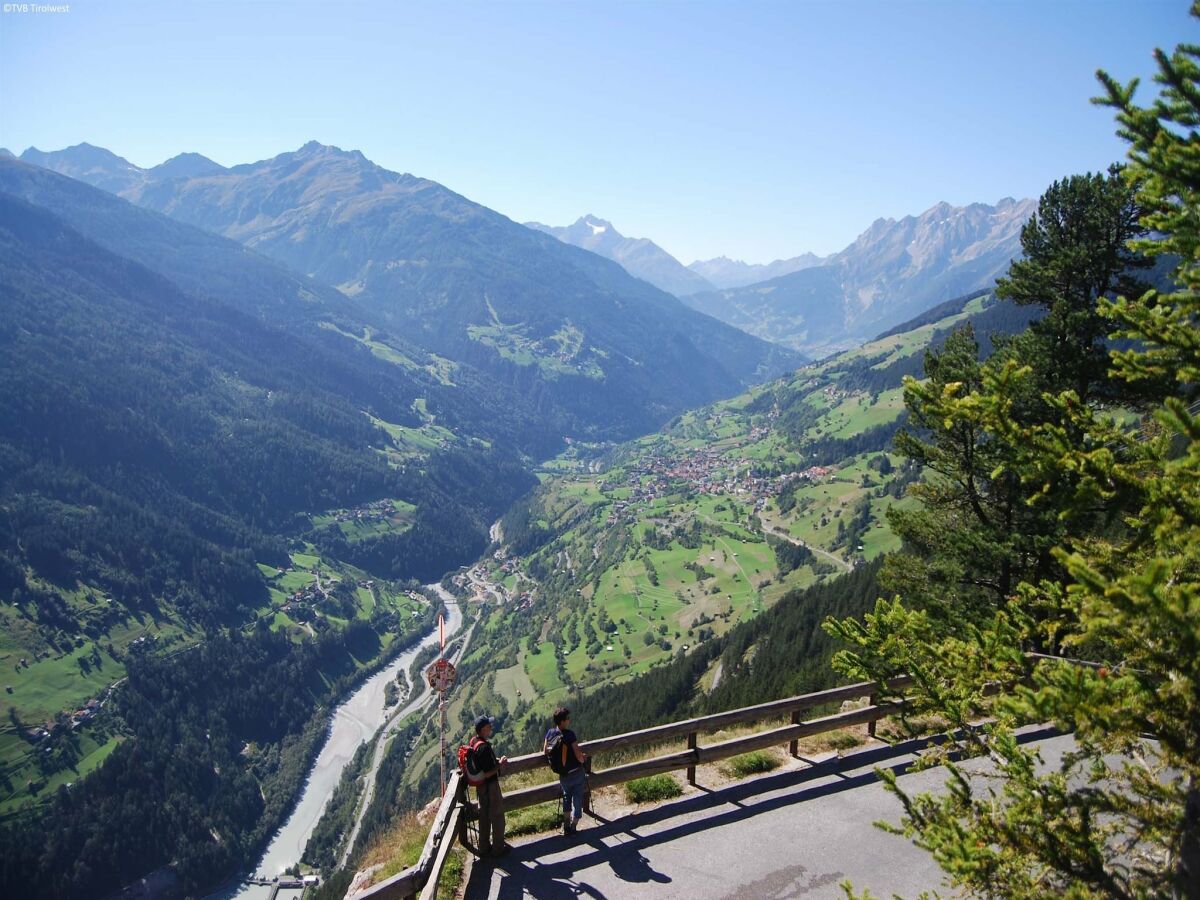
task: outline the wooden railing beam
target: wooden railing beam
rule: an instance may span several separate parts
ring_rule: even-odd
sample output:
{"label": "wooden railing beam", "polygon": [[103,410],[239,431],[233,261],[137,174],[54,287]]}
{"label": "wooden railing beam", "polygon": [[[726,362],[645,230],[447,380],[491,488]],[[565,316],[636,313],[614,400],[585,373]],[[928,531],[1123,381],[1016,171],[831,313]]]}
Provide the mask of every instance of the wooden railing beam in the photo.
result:
{"label": "wooden railing beam", "polygon": [[[861,682],[840,687],[677,722],[657,726],[613,736],[580,742],[580,748],[590,754],[609,752],[631,746],[666,742],[673,739],[684,739],[689,733],[715,731],[727,727],[787,716],[793,713],[870,696],[878,690],[876,682]],[[504,770],[506,775],[515,774],[545,766],[544,754],[533,753],[510,759]],[[913,682],[909,676],[904,676],[889,680],[888,690],[899,691]]]}
{"label": "wooden railing beam", "polygon": [[[711,745],[694,747],[681,751],[605,769],[589,775],[589,787],[593,789],[622,783],[650,775],[679,770],[693,770],[697,765],[723,759],[753,750],[783,745],[801,738],[870,722],[898,711],[900,703],[889,703],[859,709],[773,729]],[[560,795],[558,783],[551,783],[518,790],[505,796],[505,809],[518,809],[551,801]]]}

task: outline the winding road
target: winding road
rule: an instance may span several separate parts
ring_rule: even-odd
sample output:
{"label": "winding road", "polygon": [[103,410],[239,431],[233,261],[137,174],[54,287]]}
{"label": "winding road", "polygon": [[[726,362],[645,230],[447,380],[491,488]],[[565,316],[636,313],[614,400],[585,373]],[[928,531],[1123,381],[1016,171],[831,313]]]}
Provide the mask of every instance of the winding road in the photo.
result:
{"label": "winding road", "polygon": [[776,526],[773,531],[774,535],[779,538],[790,542],[806,549],[833,563],[848,573],[853,567],[844,560],[824,549],[795,538],[786,532]]}

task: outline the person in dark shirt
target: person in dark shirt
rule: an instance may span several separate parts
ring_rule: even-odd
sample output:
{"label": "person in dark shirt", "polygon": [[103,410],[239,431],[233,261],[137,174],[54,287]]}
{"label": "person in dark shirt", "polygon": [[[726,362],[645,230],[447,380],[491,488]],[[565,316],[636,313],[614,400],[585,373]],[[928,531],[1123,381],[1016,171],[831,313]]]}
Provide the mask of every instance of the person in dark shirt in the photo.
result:
{"label": "person in dark shirt", "polygon": [[586,782],[586,773],[585,764],[588,756],[579,747],[577,736],[571,728],[571,715],[569,709],[560,706],[554,713],[553,718],[554,726],[547,732],[542,753],[547,753],[554,738],[561,735],[561,747],[565,748],[565,762],[564,771],[559,775],[563,801],[563,835],[573,835],[582,816],[583,799]]}
{"label": "person in dark shirt", "polygon": [[508,761],[507,755],[497,758],[490,742],[494,729],[494,718],[482,714],[475,722],[476,734],[479,740],[474,750],[476,767],[483,773],[485,781],[477,786],[477,794],[480,810],[479,835],[479,850],[483,856],[503,856],[512,849],[505,841],[505,819],[503,795],[499,783],[500,770]]}

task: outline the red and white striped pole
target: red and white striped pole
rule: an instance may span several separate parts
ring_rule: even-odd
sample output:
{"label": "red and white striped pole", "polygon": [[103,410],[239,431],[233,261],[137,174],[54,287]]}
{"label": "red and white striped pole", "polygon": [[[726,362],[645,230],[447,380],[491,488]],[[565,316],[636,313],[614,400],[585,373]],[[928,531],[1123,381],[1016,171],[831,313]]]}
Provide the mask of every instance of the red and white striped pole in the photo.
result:
{"label": "red and white striped pole", "polygon": [[[445,681],[443,677],[439,684],[440,742],[440,752],[439,756],[440,766],[441,791],[440,795],[444,797],[446,786],[446,716],[445,693]],[[445,624],[444,615],[439,613],[438,623],[441,654],[440,660],[444,661],[445,655]]]}

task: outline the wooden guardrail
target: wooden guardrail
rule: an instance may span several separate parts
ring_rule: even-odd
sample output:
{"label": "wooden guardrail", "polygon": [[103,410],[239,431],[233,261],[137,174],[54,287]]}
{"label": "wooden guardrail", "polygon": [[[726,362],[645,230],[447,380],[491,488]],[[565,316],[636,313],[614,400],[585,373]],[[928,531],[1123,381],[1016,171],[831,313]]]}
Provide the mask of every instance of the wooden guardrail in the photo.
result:
{"label": "wooden guardrail", "polygon": [[[875,722],[899,710],[900,702],[876,703],[877,682],[863,682],[579,743],[591,757],[636,746],[655,745],[686,738],[686,749],[589,773],[588,789],[618,784],[649,775],[686,769],[688,781],[694,784],[696,766],[759,749],[788,744],[792,756],[797,755],[799,739],[851,726],[866,724],[873,735]],[[466,786],[457,772],[450,779],[417,864],[352,896],[352,900],[405,900],[415,897],[432,900],[448,852],[458,831],[458,821],[463,814]],[[505,810],[520,809],[562,797],[557,781],[505,794]],[[700,744],[700,735],[720,729],[788,717],[790,724],[716,743]],[[541,752],[512,758],[503,770],[504,776],[547,767]],[[867,706],[805,721],[800,717],[803,712],[862,698],[870,700]],[[890,680],[887,688],[896,692],[913,683],[907,676]]]}
{"label": "wooden guardrail", "polygon": [[406,900],[419,896],[423,899],[435,896],[437,883],[457,830],[457,824],[462,813],[465,785],[459,772],[454,772],[448,780],[446,790],[436,813],[418,861],[412,866],[353,895],[355,900]]}

